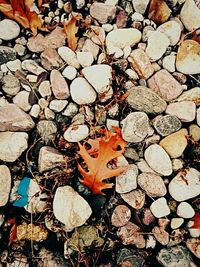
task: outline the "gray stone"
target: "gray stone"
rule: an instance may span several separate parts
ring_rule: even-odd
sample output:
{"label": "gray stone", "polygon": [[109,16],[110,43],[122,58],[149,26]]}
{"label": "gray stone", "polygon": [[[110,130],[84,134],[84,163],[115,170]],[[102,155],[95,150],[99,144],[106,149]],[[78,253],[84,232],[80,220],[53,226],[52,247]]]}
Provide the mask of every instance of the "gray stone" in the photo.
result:
{"label": "gray stone", "polygon": [[120,195],[125,202],[129,204],[132,208],[136,209],[140,209],[144,206],[145,202],[145,192],[139,189],[137,189],[127,193],[121,194]]}
{"label": "gray stone", "polygon": [[14,49],[6,46],[0,46],[0,65],[1,65],[10,61],[16,60],[16,53]]}
{"label": "gray stone", "polygon": [[14,39],[18,36],[20,32],[20,28],[18,24],[14,21],[9,19],[5,19],[1,21],[0,22],[0,39],[2,39],[8,41]]}
{"label": "gray stone", "polygon": [[138,161],[139,160],[139,156],[137,152],[134,148],[129,147],[127,148],[126,149],[124,155],[125,157],[131,159],[135,161]]}
{"label": "gray stone", "polygon": [[5,165],[0,165],[0,207],[5,206],[7,204],[9,197],[11,186],[11,176],[9,168]]}
{"label": "gray stone", "polygon": [[45,69],[38,65],[37,62],[31,59],[27,59],[28,60],[24,60],[22,63],[22,69],[29,71],[29,72],[34,74],[37,75],[42,74],[40,73],[45,72]]}
{"label": "gray stone", "polygon": [[156,130],[161,136],[167,136],[179,130],[180,130],[181,126],[182,125],[180,120],[175,116],[170,115],[166,115],[164,116],[160,116],[156,117],[153,123]]}
{"label": "gray stone", "polygon": [[11,96],[15,96],[20,90],[20,84],[19,80],[13,75],[9,74],[7,75],[5,75],[2,79],[1,84],[2,82],[2,90],[7,94]]}
{"label": "gray stone", "polygon": [[126,171],[124,172],[120,175],[116,177],[116,192],[121,193],[127,193],[137,188],[137,183],[138,169],[136,165],[132,164],[130,164],[129,166],[128,164]]}
{"label": "gray stone", "polygon": [[53,140],[55,137],[55,133],[56,135],[57,129],[56,124],[52,121],[44,120],[42,120],[38,122],[37,127],[38,132],[41,137],[44,142],[45,140],[45,143],[49,143],[48,142]]}

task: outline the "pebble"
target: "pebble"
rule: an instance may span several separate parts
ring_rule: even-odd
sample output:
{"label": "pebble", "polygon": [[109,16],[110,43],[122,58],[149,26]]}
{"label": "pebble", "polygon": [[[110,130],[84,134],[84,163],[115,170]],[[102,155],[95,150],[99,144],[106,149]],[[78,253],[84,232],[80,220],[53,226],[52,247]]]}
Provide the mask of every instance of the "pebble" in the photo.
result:
{"label": "pebble", "polygon": [[41,65],[47,70],[51,70],[55,68],[57,69],[61,67],[63,64],[63,62],[61,58],[57,52],[56,49],[52,48],[46,48],[41,54],[40,56],[41,60]]}
{"label": "pebble", "polygon": [[38,104],[34,104],[31,109],[29,113],[30,116],[36,118],[38,118],[39,114],[41,110],[39,105]]}
{"label": "pebble", "polygon": [[0,21],[0,39],[2,39],[6,41],[12,40],[17,38],[17,37],[20,33],[20,28],[18,24],[14,21],[9,19],[4,19]]}
{"label": "pebble", "polygon": [[198,142],[200,139],[200,127],[195,124],[191,124],[189,127],[189,134],[195,142]]}
{"label": "pebble", "polygon": [[85,78],[81,77],[76,77],[72,82],[70,86],[70,93],[73,101],[78,104],[81,105],[90,104],[95,102],[96,98],[96,93],[95,91]]}
{"label": "pebble", "polygon": [[8,201],[11,188],[11,174],[9,168],[5,165],[0,165],[0,197],[0,207],[4,206],[6,205]]}
{"label": "pebble", "polygon": [[7,94],[11,96],[13,96],[17,95],[17,94],[20,90],[20,83],[18,79],[13,75],[11,74],[7,74],[9,75],[5,75],[2,79],[1,82],[2,86],[2,90]]}
{"label": "pebble", "polygon": [[137,188],[137,183],[138,169],[136,165],[132,164],[130,164],[129,166],[128,164],[126,171],[124,172],[120,175],[116,177],[116,189],[115,189],[117,193],[127,193]]}
{"label": "pebble", "polygon": [[71,102],[70,102],[68,106],[66,108],[62,113],[62,115],[70,117],[74,117],[78,112],[78,108],[76,104]]}
{"label": "pebble", "polygon": [[52,96],[50,95],[52,94],[50,82],[47,80],[44,81],[43,80],[39,86],[38,90],[40,94],[43,98],[46,97]]}
{"label": "pebble", "polygon": [[192,207],[189,203],[185,202],[182,202],[178,205],[177,210],[177,215],[182,218],[187,219],[194,217],[195,213],[194,209]]}
{"label": "pebble", "polygon": [[65,160],[63,155],[56,149],[49,146],[43,146],[40,150],[39,152],[38,167],[40,173],[51,170],[57,167],[61,168],[66,166],[66,160]]}
{"label": "pebble", "polygon": [[197,111],[196,118],[198,126],[200,127],[200,108],[198,108]]}
{"label": "pebble", "polygon": [[55,99],[51,101],[49,105],[49,108],[55,112],[60,112],[67,106],[68,102],[67,100],[59,100]]}
{"label": "pebble", "polygon": [[82,51],[88,51],[92,53],[95,60],[97,59],[97,56],[99,52],[99,46],[97,45],[89,39],[86,39],[86,40],[82,49]]}
{"label": "pebble", "polygon": [[[76,227],[83,225],[90,216],[92,213],[92,211],[89,205],[84,198],[81,197],[72,187],[68,186],[57,187],[53,201],[53,212],[57,220],[58,220],[64,224],[65,224],[65,230],[67,231],[71,231]],[[65,210],[65,212],[62,211]]]}
{"label": "pebble", "polygon": [[152,232],[154,235],[154,236],[158,242],[164,246],[168,244],[169,242],[169,233],[165,231],[166,230],[162,227],[155,226],[152,230]]}
{"label": "pebble", "polygon": [[173,46],[177,44],[180,39],[182,29],[181,28],[180,24],[177,22],[172,20],[164,23],[157,28],[157,30],[163,33],[168,37],[170,41],[170,45]]}
{"label": "pebble", "polygon": [[184,164],[184,161],[181,159],[172,159],[172,163],[173,171],[177,171],[183,168]]}
{"label": "pebble", "polygon": [[154,236],[150,235],[148,235],[146,241],[146,249],[152,248],[153,250],[155,248],[156,244],[156,238],[155,240]]}
{"label": "pebble", "polygon": [[112,225],[116,226],[114,227],[119,227],[123,226],[128,223],[131,217],[131,212],[129,208],[127,206],[123,205],[118,205],[114,210],[112,214],[111,219]]}
{"label": "pebble", "polygon": [[161,24],[167,21],[170,16],[171,12],[170,8],[168,6],[164,0],[160,0],[158,5],[158,3],[157,0],[152,0],[150,4],[148,16],[148,18],[152,20],[157,24]]}
{"label": "pebble", "polygon": [[69,142],[78,142],[82,140],[83,140],[88,137],[89,133],[89,128],[85,125],[71,125],[71,127],[70,125],[66,131],[65,131],[63,136],[65,137],[63,138]]}
{"label": "pebble", "polygon": [[166,110],[167,105],[165,101],[158,95],[150,89],[144,86],[135,86],[137,87],[132,87],[129,91],[128,89],[129,94],[126,100],[132,109],[145,112],[149,114],[159,114]]}
{"label": "pebble", "polygon": [[178,117],[182,122],[190,122],[194,120],[196,116],[196,106],[194,102],[190,101],[183,101],[181,102],[171,103],[167,106],[166,113],[170,115]]}
{"label": "pebble", "polygon": [[[164,149],[160,146],[157,144],[153,144],[146,149],[144,155],[147,162],[152,169],[161,175],[165,176],[169,176],[172,172],[172,163],[168,155]],[[159,157],[159,162],[158,160]]]}
{"label": "pebble", "polygon": [[61,100],[66,99],[70,96],[68,85],[65,79],[59,71],[54,69],[54,70],[51,71],[50,76],[50,80],[52,88],[53,93],[56,98]]}
{"label": "pebble", "polygon": [[69,80],[74,80],[77,74],[77,72],[76,68],[75,68],[72,66],[68,66],[65,68],[64,69],[62,73],[63,76]]}
{"label": "pebble", "polygon": [[141,160],[137,162],[136,165],[137,165],[139,170],[142,172],[146,173],[150,173],[157,174],[154,170],[150,168],[146,161],[143,159],[139,159]]}
{"label": "pebble", "polygon": [[0,132],[0,160],[8,162],[13,162],[19,158],[23,152],[27,149],[28,145],[27,140],[28,142],[28,134],[23,132],[14,132],[8,131],[10,132]]}
{"label": "pebble", "polygon": [[77,52],[77,59],[79,63],[82,67],[86,67],[91,66],[94,60],[93,55],[91,52]]}
{"label": "pebble", "polygon": [[[170,41],[168,37],[163,33],[159,31],[151,31],[149,34],[147,48],[146,47],[146,52],[149,57],[152,62],[153,60],[153,62],[158,60],[163,56],[167,49],[170,44]],[[157,41],[158,39],[159,41],[159,42]]]}
{"label": "pebble", "polygon": [[125,141],[134,143],[138,143],[145,139],[145,138],[148,134],[149,128],[149,120],[147,115],[143,112],[131,112],[123,121],[122,132],[122,136]]}
{"label": "pebble", "polygon": [[182,42],[178,49],[176,61],[176,67],[178,71],[184,74],[196,74],[200,73],[200,44],[197,42],[193,40],[186,40]]}
{"label": "pebble", "polygon": [[20,91],[13,99],[13,103],[19,107],[26,112],[30,110],[31,109],[31,105],[29,103],[30,92],[28,92],[24,90],[22,91]]}
{"label": "pebble", "polygon": [[193,88],[183,92],[176,100],[177,102],[188,101],[192,101],[196,103],[198,106],[198,104],[200,97],[200,87],[195,87]]}
{"label": "pebble", "polygon": [[108,5],[103,3],[94,2],[90,7],[90,15],[98,21],[99,23],[104,24],[110,22],[115,18],[116,12],[116,7],[112,5]]}
{"label": "pebble", "polygon": [[143,216],[142,220],[143,224],[147,226],[151,224],[151,223],[155,221],[155,217],[154,216],[149,208],[144,208],[143,211]]}
{"label": "pebble", "polygon": [[15,59],[17,60],[10,61],[6,63],[7,68],[11,71],[14,72],[18,71],[16,70],[21,70],[21,61],[19,59]]}
{"label": "pebble", "polygon": [[166,195],[167,191],[166,187],[162,178],[158,175],[151,173],[141,173],[138,177],[138,185],[145,191],[148,196],[153,197],[161,197],[165,195]]}
{"label": "pebble", "polygon": [[176,68],[175,70],[176,56],[175,54],[171,54],[169,55],[164,57],[162,63],[163,68],[169,72],[171,73],[175,72]]}
{"label": "pebble", "polygon": [[79,69],[80,67],[80,65],[78,61],[77,57],[74,51],[69,48],[65,46],[63,46],[58,48],[58,53],[63,60],[70,66],[75,67],[73,68]]}
{"label": "pebble", "polygon": [[166,216],[170,214],[170,210],[166,200],[164,197],[162,197],[158,199],[153,202],[150,207],[152,214],[157,218],[165,217]]}
{"label": "pebble", "polygon": [[177,98],[182,92],[183,91],[182,86],[167,70],[162,69],[152,76],[148,81],[148,86],[162,98],[166,101],[170,101]]}
{"label": "pebble", "polygon": [[29,115],[24,112],[24,111],[14,104],[6,104],[6,105],[0,108],[0,131],[28,131],[34,128],[35,124]]}
{"label": "pebble", "polygon": [[37,130],[43,141],[45,141],[45,143],[49,143],[47,142],[54,140],[55,135],[57,132],[57,128],[55,122],[50,121],[46,120],[42,120],[38,122],[37,126]]}
{"label": "pebble", "polygon": [[184,219],[182,218],[172,218],[171,221],[170,225],[172,229],[177,229],[184,223]]}
{"label": "pebble", "polygon": [[132,0],[133,7],[135,11],[141,14],[144,14],[150,1],[151,0]]}
{"label": "pebble", "polygon": [[16,60],[16,51],[12,48],[5,46],[1,46],[0,44],[0,65],[1,65],[10,61]]}
{"label": "pebble", "polygon": [[47,107],[44,109],[44,113],[46,120],[54,120],[55,118],[55,114],[52,110]]}
{"label": "pebble", "polygon": [[38,102],[39,105],[42,110],[44,110],[47,106],[48,108],[49,103],[45,98],[40,98]]}
{"label": "pebble", "polygon": [[188,239],[186,243],[187,248],[199,259],[200,259],[200,240],[196,238],[190,238],[192,239]]}
{"label": "pebble", "polygon": [[26,52],[26,47],[20,44],[16,44],[14,47],[14,51],[20,56],[24,56]]}
{"label": "pebble", "polygon": [[134,12],[131,17],[132,21],[141,21],[141,23],[144,19],[143,15],[137,12]]}
{"label": "pebble", "polygon": [[162,115],[158,116],[157,116],[153,122],[153,124],[155,128],[159,135],[163,136],[167,136],[171,134],[180,130],[182,125],[180,120],[175,116],[169,115],[160,116]]}
{"label": "pebble", "polygon": [[24,60],[22,63],[22,69],[24,70],[28,70],[29,72],[34,74],[37,75],[42,74],[40,73],[45,72],[45,69],[44,69],[37,64],[36,61],[35,61],[31,59],[26,59],[28,60]]}
{"label": "pebble", "polygon": [[127,193],[121,194],[120,195],[124,201],[128,204],[133,208],[137,210],[138,208],[138,210],[142,208],[144,206],[145,202],[145,192],[141,191],[143,190],[137,189]]}
{"label": "pebble", "polygon": [[127,28],[123,29],[115,29],[109,32],[106,37],[106,46],[109,54],[112,54],[115,49],[118,48],[123,49],[128,46],[132,47],[133,46],[139,42],[141,38],[141,33],[139,30],[132,28]]}
{"label": "pebble", "polygon": [[180,15],[181,20],[185,27],[189,32],[198,29],[200,26],[200,10],[195,3],[195,1],[193,0],[186,0],[181,10]]}

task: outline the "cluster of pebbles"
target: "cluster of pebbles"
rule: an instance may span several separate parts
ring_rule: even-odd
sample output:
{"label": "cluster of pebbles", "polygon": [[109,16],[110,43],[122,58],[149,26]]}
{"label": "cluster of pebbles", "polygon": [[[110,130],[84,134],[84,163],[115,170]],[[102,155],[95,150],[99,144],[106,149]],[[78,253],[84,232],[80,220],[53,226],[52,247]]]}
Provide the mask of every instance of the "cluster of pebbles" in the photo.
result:
{"label": "cluster of pebbles", "polygon": [[[61,24],[48,33],[39,33],[34,37],[20,27],[16,22],[1,16],[0,21],[0,182],[0,243],[5,245],[4,234],[8,210],[17,209],[17,213],[23,209],[31,216],[46,213],[48,193],[41,188],[40,181],[56,170],[65,170],[66,162],[65,153],[60,150],[57,140],[61,137],[67,148],[92,136],[95,130],[102,127],[111,130],[114,125],[122,128],[122,137],[128,143],[124,156],[117,159],[117,166],[127,166],[127,170],[116,178],[116,184],[111,194],[105,196],[101,212],[105,217],[109,215],[111,238],[114,253],[106,263],[94,266],[161,266],[170,267],[195,266],[200,256],[200,229],[193,228],[193,217],[199,212],[200,178],[199,166],[200,152],[200,46],[198,37],[200,25],[200,2],[192,0],[123,0],[89,1],[81,0],[71,1],[57,0],[48,10],[44,18],[45,23],[62,22],[71,10],[92,16],[91,25],[85,30],[78,32],[78,45],[76,51],[72,51],[67,45],[67,36]],[[54,218],[63,226],[59,228],[45,216],[45,228],[59,236],[61,228],[73,238],[64,242],[64,260],[43,247],[37,255],[45,261],[44,266],[70,266],[69,255],[73,258],[73,246],[75,237],[72,231],[77,228],[86,247],[103,245],[102,240],[97,234],[98,227],[94,225],[87,229],[93,222],[95,206],[99,206],[96,196],[90,195],[95,201],[87,201],[87,197],[70,183],[66,182],[54,190],[50,209]],[[38,143],[35,153],[35,173],[30,182],[28,193],[28,204],[23,208],[13,208],[12,204],[16,199],[18,185],[27,166],[29,152]],[[21,257],[15,251],[14,262],[5,266],[32,266],[24,251]],[[2,263],[6,262],[4,254],[9,252],[5,249],[1,258]],[[47,238],[43,232],[39,241]],[[86,235],[91,230],[91,236]]]}

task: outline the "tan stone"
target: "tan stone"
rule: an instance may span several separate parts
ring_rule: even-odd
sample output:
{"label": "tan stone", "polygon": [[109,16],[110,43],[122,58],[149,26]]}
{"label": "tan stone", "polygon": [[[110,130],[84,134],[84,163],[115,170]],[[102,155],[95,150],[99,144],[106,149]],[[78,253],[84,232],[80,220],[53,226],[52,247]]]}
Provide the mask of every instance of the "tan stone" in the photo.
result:
{"label": "tan stone", "polygon": [[170,8],[169,8],[164,0],[152,0],[150,5],[148,17],[154,21],[155,23],[160,24],[161,24],[167,21],[171,13],[171,12]]}

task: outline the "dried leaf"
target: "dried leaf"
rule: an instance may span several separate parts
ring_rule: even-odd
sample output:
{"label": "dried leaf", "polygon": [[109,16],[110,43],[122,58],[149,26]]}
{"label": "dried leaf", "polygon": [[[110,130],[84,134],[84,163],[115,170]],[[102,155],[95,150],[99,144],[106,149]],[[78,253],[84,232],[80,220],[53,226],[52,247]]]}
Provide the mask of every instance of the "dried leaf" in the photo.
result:
{"label": "dried leaf", "polygon": [[194,223],[192,227],[192,228],[199,229],[200,229],[200,212],[196,212],[196,213],[193,219]]}
{"label": "dried leaf", "polygon": [[47,72],[43,72],[39,74],[37,78],[36,84],[37,88],[43,81],[47,80],[48,73]]}
{"label": "dried leaf", "polygon": [[126,144],[126,142],[122,139],[121,132],[120,128],[115,128],[115,133],[107,130],[105,136],[99,138],[94,142],[89,141],[93,149],[97,150],[98,146],[98,153],[95,153],[95,157],[90,155],[84,145],[78,144],[80,149],[79,153],[85,162],[88,170],[84,169],[79,163],[78,168],[83,178],[80,180],[83,184],[91,189],[94,194],[103,194],[102,191],[104,189],[112,188],[113,184],[111,183],[107,183],[103,180],[116,176],[120,175],[127,168],[123,167],[112,169],[108,167],[108,163],[115,159],[123,154]]}
{"label": "dried leaf", "polygon": [[43,0],[38,0],[38,7],[40,8],[42,6],[43,2]]}
{"label": "dried leaf", "polygon": [[17,227],[16,218],[12,218],[8,219],[7,223],[12,225],[12,227],[10,233],[9,242],[8,246],[9,245],[17,239]]}

